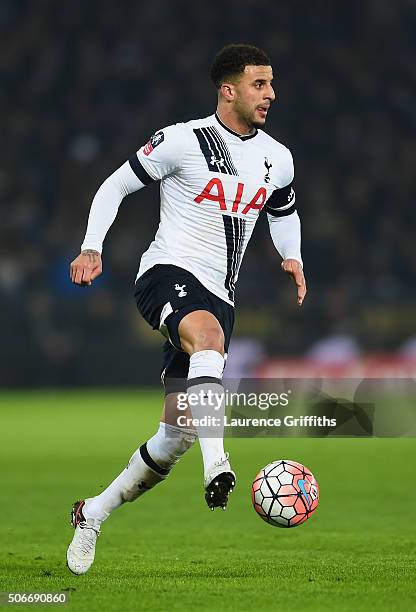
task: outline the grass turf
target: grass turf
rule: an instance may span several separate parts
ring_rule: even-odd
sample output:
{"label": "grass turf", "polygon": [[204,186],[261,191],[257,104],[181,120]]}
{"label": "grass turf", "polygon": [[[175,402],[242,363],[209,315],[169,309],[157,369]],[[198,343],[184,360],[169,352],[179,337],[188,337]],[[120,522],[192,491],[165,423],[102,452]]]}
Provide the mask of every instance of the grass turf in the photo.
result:
{"label": "grass turf", "polygon": [[[96,494],[121,470],[136,447],[154,431],[160,413],[161,393],[136,391],[12,393],[0,394],[2,497],[0,532],[0,590],[18,592],[70,592],[69,609],[80,611],[169,610],[324,610],[416,610],[415,521],[416,493],[414,469],[415,439],[231,439],[227,443],[239,480],[227,511],[208,512],[203,499],[200,451],[196,446],[183,459],[166,482],[133,504],[125,504],[104,526],[98,544],[96,563],[87,575],[76,578],[65,567],[65,550],[73,534],[69,524],[69,509],[74,499]],[[258,469],[277,458],[290,458],[306,464],[315,474],[321,487],[320,507],[306,524],[290,531],[271,527],[258,518],[251,507],[250,484]],[[32,609],[52,609],[37,604]]]}

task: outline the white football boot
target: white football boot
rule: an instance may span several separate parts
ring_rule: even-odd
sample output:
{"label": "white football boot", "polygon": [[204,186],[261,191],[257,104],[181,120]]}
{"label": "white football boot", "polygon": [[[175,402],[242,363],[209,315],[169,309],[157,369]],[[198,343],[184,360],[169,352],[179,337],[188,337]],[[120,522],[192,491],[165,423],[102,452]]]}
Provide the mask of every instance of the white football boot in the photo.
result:
{"label": "white football boot", "polygon": [[95,548],[98,536],[100,533],[100,521],[92,518],[85,519],[82,510],[87,500],[76,501],[71,512],[71,524],[75,529],[75,533],[67,551],[67,565],[71,572],[78,575],[86,573],[94,562],[95,554]]}
{"label": "white football boot", "polygon": [[214,463],[207,471],[204,477],[205,497],[206,502],[209,508],[212,510],[217,507],[221,507],[225,511],[227,504],[229,495],[233,490],[236,480],[236,474],[232,471],[228,459],[230,454],[226,453],[225,458]]}

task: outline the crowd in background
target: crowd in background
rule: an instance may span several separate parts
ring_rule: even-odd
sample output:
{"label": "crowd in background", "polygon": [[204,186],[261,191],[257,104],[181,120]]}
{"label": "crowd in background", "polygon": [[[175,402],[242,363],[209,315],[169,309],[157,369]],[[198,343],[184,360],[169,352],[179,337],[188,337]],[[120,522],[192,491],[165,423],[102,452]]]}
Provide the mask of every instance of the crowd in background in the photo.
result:
{"label": "crowd in background", "polygon": [[415,56],[416,10],[414,0],[366,0],[360,3],[271,3],[264,5],[247,0],[229,0],[225,3],[155,0],[150,3],[112,0],[60,3],[49,0],[3,0],[0,6],[2,146],[0,150],[0,192],[2,212],[0,231],[0,309],[2,339],[0,384],[10,386],[156,382],[160,339],[139,317],[133,300],[133,284],[140,256],[152,239],[158,223],[158,187],[154,185],[125,199],[104,248],[104,276],[89,289],[72,286],[67,273],[70,261],[79,253],[91,200],[100,183],[160,127],[213,113],[217,95],[208,75],[215,51],[228,42],[251,42],[264,48],[272,58],[277,97],[266,130],[291,149],[295,162],[297,204],[303,225],[303,259],[310,292],[301,310],[296,307],[295,289],[280,270],[280,261],[269,236],[266,218],[260,219],[244,260],[237,289],[237,337],[254,337],[265,355],[307,355],[324,338],[345,337],[361,352],[396,351],[415,334],[414,313],[416,265],[412,192],[416,154]]}

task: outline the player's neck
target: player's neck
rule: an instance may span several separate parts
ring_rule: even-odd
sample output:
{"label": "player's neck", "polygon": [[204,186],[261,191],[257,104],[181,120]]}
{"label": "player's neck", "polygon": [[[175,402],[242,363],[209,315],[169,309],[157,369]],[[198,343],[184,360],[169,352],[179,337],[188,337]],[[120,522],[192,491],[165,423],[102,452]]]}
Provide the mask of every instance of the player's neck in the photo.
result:
{"label": "player's neck", "polygon": [[241,136],[245,136],[252,135],[256,131],[254,127],[250,126],[230,109],[230,111],[227,110],[218,106],[216,112],[217,116],[224,125],[232,131],[236,133]]}

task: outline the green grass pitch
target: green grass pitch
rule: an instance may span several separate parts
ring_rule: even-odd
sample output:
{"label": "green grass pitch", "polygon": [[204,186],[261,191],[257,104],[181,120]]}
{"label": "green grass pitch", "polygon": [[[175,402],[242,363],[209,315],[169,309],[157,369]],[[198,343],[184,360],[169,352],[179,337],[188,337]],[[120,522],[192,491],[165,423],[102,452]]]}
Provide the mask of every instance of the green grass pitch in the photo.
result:
{"label": "green grass pitch", "polygon": [[[161,393],[133,391],[4,393],[0,395],[1,445],[0,591],[22,592],[69,592],[70,602],[64,609],[83,611],[248,610],[346,610],[416,610],[415,521],[416,509],[415,455],[416,439],[232,439],[226,444],[239,479],[227,511],[210,512],[205,505],[202,488],[202,464],[198,446],[193,447],[165,482],[133,504],[125,504],[104,524],[97,548],[96,563],[87,575],[74,577],[65,566],[65,552],[72,535],[68,516],[73,500],[98,493],[124,467],[134,449],[154,432],[160,413]],[[288,457],[306,464],[315,474],[321,487],[321,502],[314,516],[303,526],[287,530],[271,527],[254,514],[250,499],[250,484],[257,471],[272,460]],[[53,609],[37,605],[30,609]]]}

